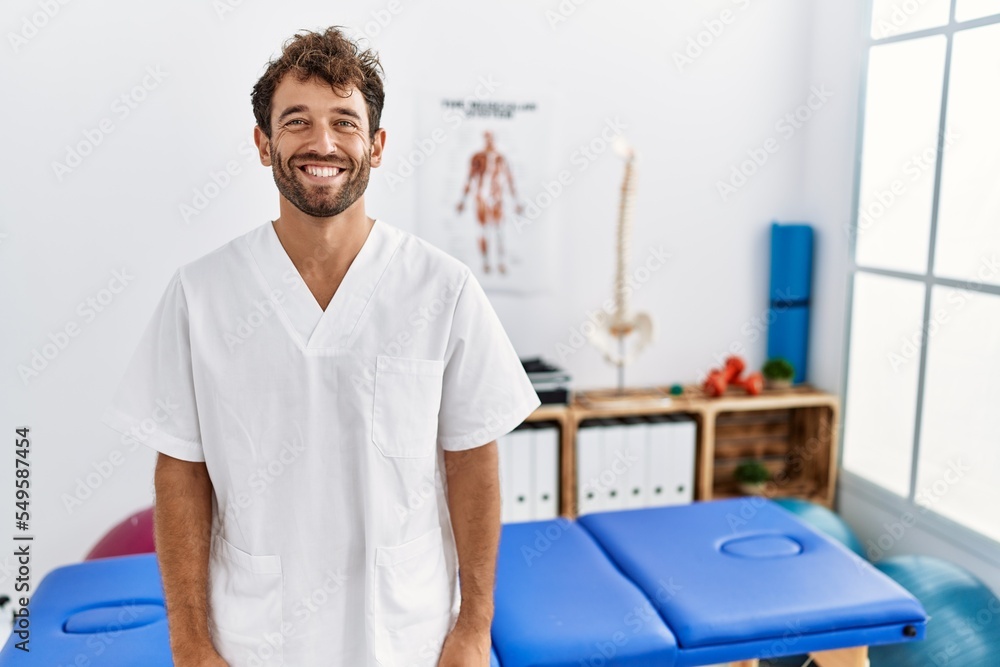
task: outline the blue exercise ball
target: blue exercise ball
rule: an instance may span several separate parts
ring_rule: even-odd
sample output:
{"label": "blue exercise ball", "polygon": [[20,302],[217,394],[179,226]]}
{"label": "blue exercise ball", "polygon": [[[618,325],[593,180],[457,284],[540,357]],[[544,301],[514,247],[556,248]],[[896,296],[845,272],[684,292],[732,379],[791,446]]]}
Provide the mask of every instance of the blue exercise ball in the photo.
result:
{"label": "blue exercise ball", "polygon": [[934,557],[908,555],[889,558],[876,564],[877,568],[903,586],[921,602],[930,618],[924,641],[870,647],[871,667],[995,667],[1000,664],[1000,599],[989,588],[973,575],[957,565]]}
{"label": "blue exercise ball", "polygon": [[847,523],[836,514],[824,506],[809,501],[796,498],[778,498],[773,501],[795,515],[806,523],[843,544],[862,558],[867,558],[860,541]]}

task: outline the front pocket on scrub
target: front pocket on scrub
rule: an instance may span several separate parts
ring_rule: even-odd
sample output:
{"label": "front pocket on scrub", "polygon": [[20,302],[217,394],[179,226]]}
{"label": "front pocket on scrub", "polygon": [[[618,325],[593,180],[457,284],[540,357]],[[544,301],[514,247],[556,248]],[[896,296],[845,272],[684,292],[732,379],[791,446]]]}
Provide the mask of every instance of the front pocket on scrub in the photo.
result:
{"label": "front pocket on scrub", "polygon": [[441,647],[452,625],[452,605],[454,593],[446,564],[441,528],[436,527],[408,542],[399,545],[377,548],[373,596],[375,628],[375,656],[381,667],[411,667],[415,665],[435,667]]}
{"label": "front pocket on scrub", "polygon": [[218,534],[212,539],[209,561],[209,619],[216,649],[229,664],[235,667],[252,664],[277,667],[284,664],[282,656],[284,639],[281,634],[282,614],[282,573],[280,555],[252,555],[234,546]]}

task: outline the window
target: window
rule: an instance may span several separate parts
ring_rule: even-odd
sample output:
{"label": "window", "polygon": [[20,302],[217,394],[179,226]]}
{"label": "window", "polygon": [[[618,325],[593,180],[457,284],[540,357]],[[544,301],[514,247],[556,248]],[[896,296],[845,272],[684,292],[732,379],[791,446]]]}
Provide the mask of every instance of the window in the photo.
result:
{"label": "window", "polygon": [[867,49],[852,245],[843,462],[846,473],[903,498],[945,525],[958,525],[1000,542],[1000,387],[1000,99],[1000,0],[871,0],[871,35]]}

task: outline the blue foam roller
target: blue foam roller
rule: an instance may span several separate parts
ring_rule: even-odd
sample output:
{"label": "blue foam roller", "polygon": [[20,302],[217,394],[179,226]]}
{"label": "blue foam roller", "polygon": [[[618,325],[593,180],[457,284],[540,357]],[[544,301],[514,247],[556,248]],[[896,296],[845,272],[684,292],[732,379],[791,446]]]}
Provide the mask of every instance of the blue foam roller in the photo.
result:
{"label": "blue foam roller", "polygon": [[806,307],[771,307],[769,319],[771,320],[768,331],[768,343],[767,354],[768,358],[784,358],[791,362],[795,370],[793,382],[798,383],[804,382],[806,378],[808,355],[808,338],[810,309]]}
{"label": "blue foam roller", "polygon": [[793,382],[800,383],[806,381],[807,371],[809,326],[812,284],[813,228],[806,224],[784,224],[773,223],[771,230],[771,260],[768,339],[767,354],[769,358],[781,357],[791,362],[796,370]]}
{"label": "blue foam roller", "polygon": [[771,271],[770,300],[775,301],[808,301],[811,297],[813,237],[813,228],[806,224],[786,224],[772,223],[771,248]]}

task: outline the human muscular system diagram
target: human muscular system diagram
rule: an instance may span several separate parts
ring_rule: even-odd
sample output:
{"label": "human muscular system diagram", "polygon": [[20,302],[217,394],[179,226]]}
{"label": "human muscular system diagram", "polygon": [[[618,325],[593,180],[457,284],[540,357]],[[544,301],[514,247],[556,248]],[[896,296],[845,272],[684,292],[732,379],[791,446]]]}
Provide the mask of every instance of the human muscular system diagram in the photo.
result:
{"label": "human muscular system diagram", "polygon": [[520,214],[523,208],[518,202],[513,179],[506,158],[496,150],[493,132],[484,131],[485,147],[473,155],[470,161],[468,176],[461,199],[457,206],[457,210],[460,214],[464,209],[466,199],[471,189],[475,188],[476,215],[480,226],[479,248],[483,261],[484,272],[489,273],[491,269],[488,237],[492,234],[495,238],[495,252],[498,271],[502,274],[506,273],[502,232],[502,227],[504,220],[504,198],[503,193],[505,184],[509,188],[511,197],[515,202],[515,212]]}

